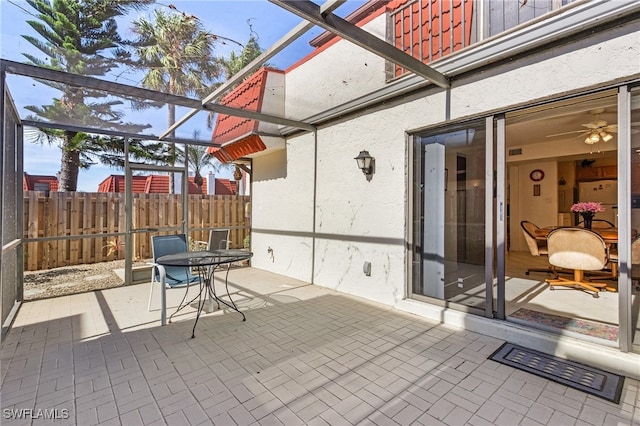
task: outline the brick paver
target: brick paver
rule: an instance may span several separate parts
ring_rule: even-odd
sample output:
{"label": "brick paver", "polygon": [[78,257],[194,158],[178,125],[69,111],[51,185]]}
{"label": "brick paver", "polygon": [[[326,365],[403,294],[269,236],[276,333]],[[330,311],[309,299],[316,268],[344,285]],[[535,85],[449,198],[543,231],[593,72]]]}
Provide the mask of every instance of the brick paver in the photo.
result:
{"label": "brick paver", "polygon": [[[188,308],[168,326],[159,326],[159,311],[146,312],[147,284],[25,303],[2,345],[2,424],[52,424],[52,419],[15,418],[44,410],[62,417],[53,424],[184,425],[216,424],[225,425],[497,425],[640,424],[638,380],[626,379],[621,404],[614,404],[486,359],[504,342],[497,339],[444,325],[359,299],[269,273],[246,268],[231,271],[232,288],[247,319],[245,323],[237,313],[221,310],[200,317],[195,339],[190,339],[194,309]],[[170,306],[175,306],[183,294],[169,291]]]}

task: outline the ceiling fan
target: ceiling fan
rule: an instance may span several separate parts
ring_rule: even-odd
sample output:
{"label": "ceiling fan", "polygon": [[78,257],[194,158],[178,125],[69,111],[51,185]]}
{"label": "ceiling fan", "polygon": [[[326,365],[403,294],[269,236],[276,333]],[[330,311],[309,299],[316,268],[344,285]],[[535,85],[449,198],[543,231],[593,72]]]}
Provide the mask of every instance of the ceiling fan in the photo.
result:
{"label": "ceiling fan", "polygon": [[575,138],[579,138],[585,136],[584,142],[589,145],[593,145],[599,142],[607,142],[614,138],[612,134],[617,132],[617,124],[608,124],[607,121],[599,119],[599,115],[604,112],[604,108],[600,109],[595,109],[588,112],[595,116],[595,120],[586,124],[582,124],[585,129],[578,130],[549,135],[546,137],[554,137],[571,134],[579,133],[580,135]]}

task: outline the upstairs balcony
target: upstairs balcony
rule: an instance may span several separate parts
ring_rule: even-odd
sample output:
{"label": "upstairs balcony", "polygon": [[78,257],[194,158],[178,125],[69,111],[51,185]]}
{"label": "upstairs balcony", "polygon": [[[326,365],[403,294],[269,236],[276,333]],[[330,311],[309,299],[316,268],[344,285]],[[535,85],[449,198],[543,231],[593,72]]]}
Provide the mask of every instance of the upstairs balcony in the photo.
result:
{"label": "upstairs balcony", "polygon": [[[578,3],[578,0],[498,0],[494,1],[460,0],[397,0],[389,4],[388,25],[390,32],[390,41],[400,49],[427,64],[472,45],[495,36],[500,35],[536,20],[547,18],[573,3]],[[408,71],[400,66],[395,65],[391,74],[393,78],[404,76]]]}

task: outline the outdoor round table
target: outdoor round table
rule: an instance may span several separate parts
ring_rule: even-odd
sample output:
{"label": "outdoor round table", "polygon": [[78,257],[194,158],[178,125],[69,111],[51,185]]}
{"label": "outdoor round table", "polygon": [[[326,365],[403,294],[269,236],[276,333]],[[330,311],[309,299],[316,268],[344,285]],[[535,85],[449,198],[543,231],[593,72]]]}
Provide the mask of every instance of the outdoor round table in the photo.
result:
{"label": "outdoor round table", "polygon": [[[204,306],[205,302],[204,298],[208,296],[210,304],[214,299],[219,307],[221,303],[241,314],[244,322],[246,319],[245,314],[241,312],[231,297],[228,286],[228,276],[231,264],[235,262],[247,260],[252,256],[251,252],[243,250],[231,250],[221,249],[212,251],[198,251],[178,253],[159,257],[156,261],[159,265],[191,268],[198,273],[200,286],[200,290],[197,296],[185,305],[181,304],[174,314],[181,310],[183,307],[198,299],[198,306],[196,318],[192,331],[192,338],[195,338],[195,329],[199,318]],[[224,282],[227,295],[229,301],[228,302],[217,295],[215,291],[214,280],[214,273],[216,269],[224,265],[228,266]]]}

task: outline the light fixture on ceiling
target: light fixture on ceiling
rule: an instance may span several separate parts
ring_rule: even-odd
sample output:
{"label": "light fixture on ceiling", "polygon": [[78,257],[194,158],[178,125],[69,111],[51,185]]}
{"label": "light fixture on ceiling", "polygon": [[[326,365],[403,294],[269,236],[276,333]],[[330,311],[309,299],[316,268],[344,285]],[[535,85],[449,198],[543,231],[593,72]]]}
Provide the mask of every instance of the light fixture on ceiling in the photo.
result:
{"label": "light fixture on ceiling", "polygon": [[585,140],[585,143],[591,145],[598,143],[600,140],[600,136],[598,132],[592,131],[587,137]]}
{"label": "light fixture on ceiling", "polygon": [[576,130],[549,135],[546,137],[555,137],[573,134],[580,134],[575,138],[577,139],[585,136],[584,143],[591,146],[592,149],[595,144],[599,153],[600,151],[599,142],[609,142],[614,138],[613,134],[617,132],[617,125],[608,123],[607,121],[600,119],[600,115],[605,112],[605,108],[599,108],[588,111],[590,114],[594,116],[594,120],[581,126],[587,129]]}
{"label": "light fixture on ceiling", "polygon": [[[601,129],[592,129],[589,133],[584,141],[587,144],[592,146],[601,142],[607,142],[613,139],[612,135]],[[600,152],[599,145],[598,147],[598,152]]]}
{"label": "light fixture on ceiling", "polygon": [[368,151],[364,150],[359,153],[357,157],[354,158],[356,161],[359,169],[361,169],[363,173],[367,176],[367,180],[371,180],[371,178],[374,172],[375,164],[375,159],[370,155]]}

